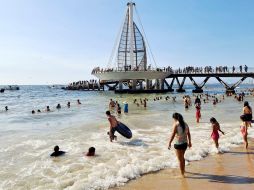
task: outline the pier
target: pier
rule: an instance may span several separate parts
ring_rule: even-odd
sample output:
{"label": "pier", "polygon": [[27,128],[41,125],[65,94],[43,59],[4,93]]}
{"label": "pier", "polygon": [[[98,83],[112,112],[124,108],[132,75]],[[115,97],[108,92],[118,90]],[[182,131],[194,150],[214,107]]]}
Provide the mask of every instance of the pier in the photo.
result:
{"label": "pier", "polygon": [[[219,71],[209,66],[210,70],[206,72],[206,68],[202,69],[190,71],[185,71],[185,69],[172,70],[160,69],[156,69],[165,75],[166,73],[166,77],[161,79],[135,79],[135,85],[134,89],[132,85],[134,80],[104,81],[100,84],[109,86],[111,90],[113,90],[117,93],[156,93],[175,92],[173,91],[180,92],[185,92],[184,86],[186,82],[186,79],[189,79],[194,87],[193,93],[203,93],[203,88],[209,79],[213,78],[223,85],[227,93],[235,93],[235,88],[237,87],[244,81],[248,78],[254,79],[254,68],[249,68],[245,71],[241,71],[234,68],[234,67],[230,68],[226,67],[228,69]],[[223,78],[235,78],[240,79],[236,83],[229,85]],[[122,75],[127,74],[123,72],[129,72],[127,71],[116,71],[112,70],[109,72],[117,72],[118,74],[123,73]],[[201,83],[197,83],[196,80],[201,78],[204,78]],[[126,87],[126,88],[119,86],[119,84]],[[175,85],[178,88],[174,89]],[[150,71],[152,75],[153,71]],[[138,70],[137,73],[138,76]]]}
{"label": "pier", "polygon": [[[254,68],[249,68],[245,65],[230,68],[227,66],[220,66],[214,67],[210,66],[200,67],[189,66],[184,68],[174,69],[170,66],[162,68],[159,68],[156,63],[148,42],[145,35],[141,21],[137,12],[135,3],[129,2],[127,5],[127,9],[121,30],[121,33],[115,44],[115,48],[113,50],[106,68],[95,67],[92,71],[91,74],[98,78],[98,82],[81,82],[73,83],[66,88],[69,90],[91,90],[95,91],[106,90],[112,90],[116,93],[163,93],[176,91],[180,93],[185,91],[184,85],[185,85],[187,79],[189,79],[194,87],[193,93],[203,93],[203,88],[212,77],[224,86],[227,93],[235,93],[235,88],[239,86],[242,82],[248,78],[254,78]],[[234,84],[230,84],[223,78],[238,78],[238,81]],[[141,27],[139,29],[137,24],[133,19],[133,14],[135,13]],[[204,78],[201,83],[196,82],[202,78]],[[150,57],[150,64],[148,64],[148,57]]]}

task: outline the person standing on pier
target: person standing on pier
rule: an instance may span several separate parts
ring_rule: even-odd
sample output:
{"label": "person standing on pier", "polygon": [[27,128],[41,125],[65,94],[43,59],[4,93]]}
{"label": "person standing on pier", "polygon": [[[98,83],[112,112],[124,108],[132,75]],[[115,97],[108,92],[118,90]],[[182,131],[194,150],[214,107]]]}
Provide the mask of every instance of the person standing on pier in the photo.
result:
{"label": "person standing on pier", "polygon": [[239,66],[240,71],[242,74],[242,66],[243,65]]}

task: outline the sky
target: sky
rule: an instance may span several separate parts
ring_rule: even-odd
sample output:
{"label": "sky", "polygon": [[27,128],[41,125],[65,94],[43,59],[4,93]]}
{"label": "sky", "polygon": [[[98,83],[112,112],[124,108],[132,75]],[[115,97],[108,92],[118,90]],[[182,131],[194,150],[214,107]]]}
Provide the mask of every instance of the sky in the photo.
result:
{"label": "sky", "polygon": [[[107,67],[112,50],[125,15],[127,0],[0,0],[0,85],[11,84],[67,84],[73,81],[92,79],[91,71],[95,66]],[[220,66],[247,65],[254,68],[254,0],[157,0],[135,0],[136,7],[157,65],[160,67],[169,66],[176,68],[187,66]]]}

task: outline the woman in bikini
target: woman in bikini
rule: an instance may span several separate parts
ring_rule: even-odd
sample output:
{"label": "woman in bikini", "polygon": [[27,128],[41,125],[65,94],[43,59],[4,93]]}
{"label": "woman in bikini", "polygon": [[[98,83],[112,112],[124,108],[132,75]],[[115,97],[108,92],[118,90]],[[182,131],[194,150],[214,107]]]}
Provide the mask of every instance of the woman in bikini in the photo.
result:
{"label": "woman in bikini", "polygon": [[175,137],[176,137],[176,141],[174,145],[174,147],[176,151],[176,155],[179,161],[180,168],[181,172],[181,174],[184,178],[185,168],[185,160],[184,155],[187,148],[188,146],[189,148],[192,146],[191,141],[191,137],[188,125],[185,122],[182,115],[178,113],[174,113],[172,117],[173,117],[173,131],[170,138],[168,149],[172,148],[171,147],[171,144]]}
{"label": "woman in bikini", "polygon": [[219,145],[218,141],[219,139],[219,130],[224,136],[224,132],[220,129],[220,126],[217,120],[213,117],[210,119],[210,123],[212,124],[212,128],[213,130],[211,136],[211,137],[213,140],[217,149],[218,149]]}
{"label": "woman in bikini", "polygon": [[245,115],[245,118],[248,125],[249,126],[251,127],[252,119],[252,108],[250,107],[248,102],[246,100],[244,103],[243,111],[243,115]]}
{"label": "woman in bikini", "polygon": [[245,146],[246,150],[248,147],[248,142],[247,138],[248,132],[248,122],[246,120],[246,115],[241,115],[240,118],[242,122],[241,126],[240,124],[240,129],[242,134]]}

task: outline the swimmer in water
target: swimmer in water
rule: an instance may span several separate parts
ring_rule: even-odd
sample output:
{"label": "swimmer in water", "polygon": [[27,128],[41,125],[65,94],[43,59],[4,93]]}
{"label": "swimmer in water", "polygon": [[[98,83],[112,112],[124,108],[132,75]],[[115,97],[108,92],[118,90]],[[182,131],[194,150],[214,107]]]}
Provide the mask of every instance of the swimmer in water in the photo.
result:
{"label": "swimmer in water", "polygon": [[61,109],[61,105],[59,104],[57,104],[56,109]]}
{"label": "swimmer in water", "polygon": [[39,109],[36,111],[39,113],[41,113],[41,110]]}
{"label": "swimmer in water", "polygon": [[65,154],[65,151],[61,151],[59,150],[59,146],[55,146],[54,148],[54,152],[49,156],[53,157],[57,157]]}
{"label": "swimmer in water", "polygon": [[46,108],[46,112],[50,112],[50,109],[48,105]]}
{"label": "swimmer in water", "polygon": [[220,131],[223,135],[225,134],[220,128],[220,126],[217,120],[213,117],[210,119],[210,123],[212,124],[212,130],[211,137],[213,140],[217,149],[219,148],[219,142],[218,142],[220,135],[219,137],[219,133]]}
{"label": "swimmer in water", "polygon": [[248,147],[248,141],[247,137],[248,133],[248,122],[246,116],[247,115],[241,115],[240,118],[242,122],[240,126],[240,130],[242,134],[246,150]]}
{"label": "swimmer in water", "polygon": [[68,108],[70,108],[70,102],[68,102],[67,105]]}
{"label": "swimmer in water", "polygon": [[95,156],[95,148],[94,147],[90,147],[88,150],[88,153],[87,151],[86,156]]}
{"label": "swimmer in water", "polygon": [[31,113],[34,114],[35,114],[35,111],[33,109]]}
{"label": "swimmer in water", "polygon": [[119,123],[116,119],[115,116],[111,115],[110,111],[106,111],[106,114],[108,118],[108,120],[110,124],[110,128],[109,133],[111,143],[114,139],[115,128],[116,128]]}
{"label": "swimmer in water", "polygon": [[5,105],[5,111],[8,111],[9,110],[7,105],[6,107]]}
{"label": "swimmer in water", "polygon": [[81,103],[79,99],[77,100],[77,104],[79,104],[80,106]]}

